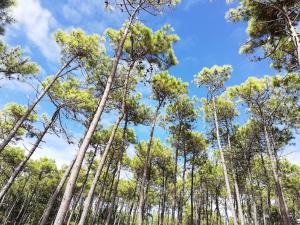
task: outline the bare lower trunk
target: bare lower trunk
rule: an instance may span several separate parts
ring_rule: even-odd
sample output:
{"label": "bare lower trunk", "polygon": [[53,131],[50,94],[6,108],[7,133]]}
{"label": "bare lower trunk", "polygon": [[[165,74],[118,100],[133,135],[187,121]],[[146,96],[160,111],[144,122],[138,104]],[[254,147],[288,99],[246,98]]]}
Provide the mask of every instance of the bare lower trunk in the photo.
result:
{"label": "bare lower trunk", "polygon": [[105,222],[105,225],[109,225],[109,223],[111,219],[112,214],[115,207],[115,204],[117,192],[120,176],[121,168],[121,160],[118,164],[117,175],[117,177],[114,183],[113,188],[113,193],[111,206]]}
{"label": "bare lower trunk", "polygon": [[52,195],[48,201],[47,206],[44,211],[43,214],[43,215],[39,223],[39,225],[43,225],[47,224],[50,214],[56,200],[64,185],[68,177],[73,166],[77,156],[76,155],[72,161],[69,166],[64,173],[63,176],[60,181]]}
{"label": "bare lower trunk", "polygon": [[191,195],[190,200],[191,209],[190,212],[191,216],[191,220],[190,220],[191,225],[194,225],[194,162],[195,154],[193,150],[192,163],[191,176],[191,180],[190,195]]}
{"label": "bare lower trunk", "polygon": [[83,182],[83,184],[80,189],[80,191],[78,195],[78,197],[75,201],[73,209],[70,214],[69,219],[67,223],[67,225],[69,225],[71,221],[75,210],[77,209],[79,201],[83,192],[85,188],[90,174],[91,168],[92,166],[97,153],[97,147],[96,147],[93,154],[92,158],[87,170],[85,178]]}
{"label": "bare lower trunk", "polygon": [[171,220],[172,224],[175,224],[175,215],[177,200],[177,177],[178,163],[177,165],[178,157],[178,147],[176,147],[175,154],[175,166],[174,177],[173,186],[174,184],[173,191],[173,198],[172,209],[172,213]]}
{"label": "bare lower trunk", "polygon": [[140,197],[139,201],[138,212],[138,225],[143,225],[144,221],[144,214],[145,206],[146,194],[147,190],[146,190],[148,186],[149,166],[151,158],[151,149],[153,140],[154,132],[158,116],[161,105],[162,104],[158,105],[155,114],[154,121],[151,128],[150,134],[150,138],[147,148],[146,156],[143,171],[143,175],[141,184],[140,188],[140,192],[139,197]]}
{"label": "bare lower trunk", "polygon": [[[129,20],[128,24],[124,31],[122,38],[120,40],[117,50],[115,59],[113,62],[112,70],[110,75],[108,78],[106,86],[102,97],[95,114],[83,140],[78,152],[78,155],[75,162],[71,172],[70,177],[59,209],[55,220],[54,225],[62,225],[72,197],[75,184],[82,164],[86,151],[88,147],[93,134],[96,128],[101,117],[103,111],[114,79],[116,74],[118,65],[122,54],[124,43],[127,37],[130,28],[134,18],[139,8],[137,8],[131,16]],[[81,222],[83,225],[86,216],[85,214]],[[88,199],[88,205],[91,200],[92,199]]]}
{"label": "bare lower trunk", "polygon": [[0,192],[0,202],[4,196],[11,186],[17,177],[22,171],[24,167],[35,151],[39,146],[44,137],[55,121],[59,113],[60,109],[59,107],[54,113],[51,119],[51,120],[44,129],[44,130],[38,137],[38,138],[33,146],[25,157],[19,164],[15,169],[13,173],[9,179],[6,183],[2,188]]}
{"label": "bare lower trunk", "polygon": [[242,206],[241,203],[240,194],[238,185],[236,177],[236,175],[232,175],[234,176],[233,181],[234,179],[234,185],[237,201],[238,211],[240,222],[241,225],[245,225],[244,217],[243,212]]}
{"label": "bare lower trunk", "polygon": [[289,214],[288,210],[282,189],[281,181],[277,171],[277,162],[272,151],[269,137],[267,129],[267,128],[264,124],[264,131],[267,147],[268,154],[270,159],[272,171],[275,182],[275,187],[276,191],[279,201],[279,205],[280,211],[284,225],[289,225],[290,223]]}
{"label": "bare lower trunk", "polygon": [[105,161],[109,152],[109,150],[113,141],[118,128],[120,123],[122,120],[124,116],[124,115],[122,112],[113,128],[110,138],[106,146],[102,156],[96,172],[94,179],[87,196],[84,203],[83,211],[80,218],[79,225],[84,225],[85,221],[87,217],[91,202],[92,202],[92,198],[97,185],[103,168],[105,163]]}
{"label": "bare lower trunk", "polygon": [[218,145],[220,152],[221,159],[223,170],[223,171],[226,187],[228,199],[228,202],[233,218],[234,225],[238,225],[237,218],[234,207],[233,202],[229,181],[226,164],[225,161],[223,150],[221,143],[219,132],[219,127],[217,115],[216,110],[215,97],[213,97],[213,103],[214,109],[213,109],[216,131],[216,133]]}
{"label": "bare lower trunk", "polygon": [[83,210],[79,223],[79,225],[84,225],[92,199],[94,192],[96,187],[103,168],[103,167],[111,146],[116,134],[118,128],[125,115],[125,106],[128,93],[129,80],[131,71],[134,67],[134,63],[133,62],[130,66],[128,73],[126,77],[123,95],[122,102],[122,107],[120,115],[117,120],[114,126],[110,137],[108,143],[107,143],[99,164],[97,171],[92,184],[85,201]]}
{"label": "bare lower trunk", "polygon": [[33,111],[36,106],[42,99],[53,85],[62,74],[65,69],[72,63],[75,58],[74,56],[72,59],[71,59],[61,67],[61,68],[55,75],[49,84],[45,87],[43,91],[29,107],[25,113],[16,123],[13,128],[0,145],[0,154],[4,149],[15,136],[20,127],[21,127],[28,117]]}

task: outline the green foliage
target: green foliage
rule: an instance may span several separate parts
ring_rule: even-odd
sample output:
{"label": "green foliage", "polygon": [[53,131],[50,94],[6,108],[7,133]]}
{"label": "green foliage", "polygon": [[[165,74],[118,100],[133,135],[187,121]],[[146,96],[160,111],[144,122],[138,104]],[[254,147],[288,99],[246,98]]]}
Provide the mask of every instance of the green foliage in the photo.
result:
{"label": "green foliage", "polygon": [[[125,55],[129,55],[126,57],[134,62],[139,61],[145,61],[153,66],[156,65],[161,68],[167,68],[178,63],[177,59],[172,48],[173,43],[177,42],[179,39],[178,35],[170,34],[173,30],[169,25],[165,25],[158,31],[154,32],[149,28],[139,22],[137,22],[132,25],[129,33],[125,41],[123,50]],[[111,41],[112,46],[116,49],[119,43],[119,41],[124,32],[126,23],[121,30],[115,30],[111,28],[106,30],[106,34]]]}
{"label": "green foliage", "polygon": [[151,80],[152,96],[153,99],[159,102],[159,104],[164,104],[166,100],[167,101],[168,101],[172,100],[181,95],[187,93],[187,88],[188,84],[187,83],[183,83],[181,80],[177,79],[169,74],[167,71],[165,71],[158,74],[154,75]]}
{"label": "green foliage", "polygon": [[206,67],[201,70],[195,77],[194,82],[198,87],[203,86],[207,88],[211,94],[215,94],[218,91],[223,88],[224,84],[224,82],[228,80],[230,78],[232,71],[232,67],[229,65],[219,66],[215,65],[214,67],[208,68]]}
{"label": "green foliage", "polygon": [[[13,128],[15,124],[25,113],[27,109],[27,107],[14,103],[10,103],[6,105],[2,111],[0,111],[0,139],[3,139],[9,131]],[[29,115],[24,124],[19,128],[17,133],[15,137],[15,139],[20,139],[26,132],[30,132],[32,128],[32,123],[36,121],[38,117],[38,115],[34,112]]]}
{"label": "green foliage", "polygon": [[[93,112],[95,109],[97,103],[97,99],[93,96],[90,90],[82,84],[82,82],[71,76],[67,76],[64,80],[60,79],[53,85],[49,93],[51,100],[55,102],[59,106],[61,106],[66,109],[70,112]],[[42,86],[47,86],[48,82],[52,81],[52,77],[48,77]]]}
{"label": "green foliage", "polygon": [[30,58],[28,57],[23,58],[24,52],[20,47],[10,48],[4,43],[0,40],[0,73],[1,73],[6,77],[4,78],[12,79],[14,78],[19,79],[23,79],[35,74],[39,72],[39,68],[36,63],[30,62]]}
{"label": "green foliage", "polygon": [[227,19],[233,22],[246,21],[248,22],[248,26],[247,31],[250,39],[241,47],[240,51],[241,53],[250,54],[263,50],[263,55],[253,58],[256,60],[261,60],[269,57],[273,60],[272,67],[280,70],[285,69],[289,71],[299,70],[296,49],[296,47],[291,38],[291,33],[287,19],[291,21],[292,25],[295,29],[300,19],[298,15],[299,13],[299,1],[295,0],[276,0],[274,1],[270,0],[262,1],[240,0],[237,7],[229,10],[227,14]]}
{"label": "green foliage", "polygon": [[61,30],[56,31],[54,35],[56,41],[60,47],[61,54],[62,60],[66,62],[72,59],[77,58],[81,59],[82,62],[94,63],[95,60],[105,52],[105,49],[101,42],[99,35],[86,35],[81,29],[75,29],[68,33]]}

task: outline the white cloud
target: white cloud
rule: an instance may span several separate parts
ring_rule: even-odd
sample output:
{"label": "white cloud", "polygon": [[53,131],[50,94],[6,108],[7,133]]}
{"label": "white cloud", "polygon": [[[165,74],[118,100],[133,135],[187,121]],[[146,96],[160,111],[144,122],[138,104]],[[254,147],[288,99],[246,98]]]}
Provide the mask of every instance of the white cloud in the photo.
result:
{"label": "white cloud", "polygon": [[82,27],[89,32],[96,32],[101,34],[105,29],[110,26],[121,25],[125,18],[125,14],[122,13],[118,10],[106,10],[104,6],[103,2],[96,0],[88,0],[84,1],[80,0],[67,0],[65,4],[63,5],[62,9],[62,13],[65,19],[72,23],[78,26]]}
{"label": "white cloud", "polygon": [[43,8],[39,0],[18,0],[16,8],[13,11],[13,15],[17,22],[14,26],[14,29],[24,32],[27,38],[35,44],[46,58],[53,61],[57,60],[58,54],[58,48],[55,42],[51,36],[51,32],[53,31],[56,26],[56,20],[48,9]]}
{"label": "white cloud", "polygon": [[[72,144],[68,144],[64,139],[60,138],[55,135],[51,134],[49,134],[45,136],[45,137],[39,148],[37,148],[31,158],[34,159],[38,159],[44,157],[46,157],[50,159],[55,160],[56,164],[60,169],[62,165],[69,165],[69,164],[74,157],[76,152],[78,149],[77,145]],[[27,138],[23,140],[16,143],[16,146],[29,150],[33,146],[34,140]]]}
{"label": "white cloud", "polygon": [[64,139],[60,138],[55,135],[47,135],[44,140],[45,144],[42,144],[40,148],[36,150],[36,151],[32,157],[34,159],[35,159],[43,157],[47,157],[56,161],[56,163],[59,168],[63,165],[69,165],[69,164],[75,155],[75,154],[78,149],[77,145],[67,143]]}

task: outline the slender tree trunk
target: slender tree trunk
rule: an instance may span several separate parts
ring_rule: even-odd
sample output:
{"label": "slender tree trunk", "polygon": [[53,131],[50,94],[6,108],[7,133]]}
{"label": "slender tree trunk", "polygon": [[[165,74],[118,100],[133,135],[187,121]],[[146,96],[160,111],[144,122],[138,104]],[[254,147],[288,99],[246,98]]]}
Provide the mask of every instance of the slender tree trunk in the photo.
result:
{"label": "slender tree trunk", "polygon": [[[65,215],[67,211],[73,194],[73,190],[81,167],[84,156],[88,147],[93,134],[98,124],[107,101],[110,90],[117,71],[117,69],[122,53],[124,44],[134,19],[140,7],[139,5],[131,15],[123,34],[119,42],[114,61],[113,60],[112,70],[108,78],[105,89],[100,102],[97,109],[96,113],[95,113],[91,123],[79,149],[77,158],[72,169],[68,183],[59,209],[55,220],[54,225],[62,225],[64,220]],[[81,222],[83,225],[86,215],[86,210],[83,216]],[[89,206],[91,199],[90,195],[85,207]]]}
{"label": "slender tree trunk", "polygon": [[0,192],[0,202],[4,196],[11,186],[17,177],[22,171],[24,167],[35,151],[39,146],[39,145],[50,128],[51,128],[55,121],[58,115],[61,108],[58,108],[54,113],[51,119],[51,120],[44,129],[44,130],[39,136],[38,134],[38,138],[33,146],[25,157],[19,164],[15,169],[13,173],[9,179],[6,183],[2,188]]}
{"label": "slender tree trunk", "polygon": [[233,180],[234,182],[234,186],[236,195],[237,203],[238,211],[240,222],[241,225],[245,225],[244,214],[243,216],[243,211],[241,203],[240,194],[238,185],[235,173],[233,176],[234,176]]}
{"label": "slender tree trunk", "polygon": [[116,198],[118,186],[120,177],[121,165],[121,161],[119,161],[117,170],[117,177],[113,185],[113,190],[111,206],[109,209],[109,210],[108,214],[106,218],[105,225],[109,225],[109,221],[110,222],[113,211],[114,211]]}
{"label": "slender tree trunk", "polygon": [[114,126],[110,137],[108,143],[107,143],[99,164],[97,171],[90,189],[85,201],[83,210],[79,223],[79,225],[84,225],[88,212],[92,199],[94,192],[96,187],[103,168],[103,167],[111,146],[116,134],[118,128],[125,115],[125,106],[128,93],[129,80],[131,71],[134,67],[134,63],[133,62],[130,66],[128,73],[126,77],[124,91],[122,101],[122,107],[121,112]]}
{"label": "slender tree trunk", "polygon": [[120,176],[123,160],[123,156],[126,150],[127,130],[127,125],[128,123],[127,114],[126,117],[123,132],[123,140],[121,152],[118,160],[117,171],[117,178],[114,183],[113,189],[113,193],[111,207],[109,211],[108,215],[105,222],[105,225],[109,225],[109,221],[110,223],[112,213],[115,207],[115,203],[118,190],[119,180],[120,182]]}
{"label": "slender tree trunk", "polygon": [[122,120],[124,116],[124,113],[122,112],[114,126],[110,137],[108,142],[106,146],[100,161],[99,165],[98,165],[94,179],[84,203],[83,211],[80,218],[79,225],[84,225],[85,221],[87,217],[91,202],[92,202],[93,195],[97,185],[103,168],[108,154],[118,128],[120,123]]}
{"label": "slender tree trunk", "polygon": [[213,97],[213,109],[215,124],[216,133],[218,145],[220,152],[221,159],[223,170],[226,187],[228,199],[228,203],[232,214],[233,218],[234,225],[238,225],[237,218],[234,207],[233,202],[230,185],[228,176],[226,164],[224,156],[223,149],[221,143],[219,132],[219,127],[217,114],[216,109],[215,97]]}
{"label": "slender tree trunk", "polygon": [[131,220],[131,215],[134,207],[135,201],[135,199],[137,188],[138,185],[136,183],[133,196],[132,202],[130,206],[130,208],[128,214],[127,225],[130,225],[131,223],[130,224]]}
{"label": "slender tree trunk", "polygon": [[165,215],[166,201],[167,195],[166,197],[167,185],[168,180],[167,177],[165,179],[165,174],[163,170],[163,191],[162,204],[160,218],[160,225],[164,225]]}
{"label": "slender tree trunk", "polygon": [[179,152],[178,146],[176,146],[175,155],[175,160],[174,177],[173,186],[174,184],[173,191],[173,199],[172,210],[172,214],[171,218],[172,224],[175,224],[175,215],[177,200],[177,177],[178,163],[177,165],[178,159],[178,150]]}
{"label": "slender tree trunk", "polygon": [[275,185],[276,191],[279,201],[279,206],[283,222],[284,225],[289,225],[290,223],[289,214],[285,199],[284,200],[284,195],[282,190],[281,181],[277,171],[277,163],[272,151],[270,142],[268,132],[266,125],[264,125],[264,131],[267,147],[268,154],[270,159],[273,176],[275,181]]}
{"label": "slender tree trunk", "polygon": [[289,14],[285,6],[284,5],[280,11],[284,14],[283,15],[286,21],[289,32],[288,36],[289,35],[290,35],[292,39],[295,49],[297,56],[296,55],[298,62],[298,71],[300,68],[300,44],[299,33],[298,35],[297,29],[293,24],[293,22],[289,16]]}
{"label": "slender tree trunk", "polygon": [[194,166],[195,154],[193,149],[192,161],[191,176],[191,180],[190,195],[191,195],[190,200],[191,207],[190,214],[191,218],[190,222],[191,220],[191,225],[194,225]]}
{"label": "slender tree trunk", "polygon": [[57,80],[62,74],[65,69],[71,64],[76,57],[73,57],[63,65],[60,69],[55,75],[54,77],[49,84],[45,87],[43,91],[35,100],[29,107],[25,113],[16,123],[13,128],[10,132],[5,138],[0,145],[0,154],[9,143],[15,136],[20,127],[21,127],[28,117],[33,111],[36,106],[42,99],[49,90]]}
{"label": "slender tree trunk", "polygon": [[182,225],[183,219],[183,211],[185,199],[184,200],[185,190],[185,183],[186,167],[187,162],[186,155],[186,151],[184,148],[184,163],[182,177],[182,188],[180,196],[181,200],[180,199],[179,213],[178,217],[179,225]]}
{"label": "slender tree trunk", "polygon": [[97,204],[95,213],[92,224],[93,225],[96,223],[98,217],[98,213],[99,213],[102,207],[101,207],[103,202],[104,202],[103,198],[100,206],[100,202],[102,196],[104,198],[103,192],[105,192],[104,187],[105,189],[105,184],[107,177],[110,165],[111,165],[113,159],[113,155],[110,159],[105,171],[103,182],[102,182],[100,190],[98,196],[98,202]]}
{"label": "slender tree trunk", "polygon": [[64,173],[63,176],[60,181],[52,195],[48,201],[47,205],[43,213],[43,215],[39,223],[39,225],[43,225],[47,224],[49,217],[55,202],[65,183],[75,162],[77,156],[77,154],[71,162],[69,166]]}
{"label": "slender tree trunk", "polygon": [[80,189],[80,191],[78,195],[78,198],[77,199],[73,199],[75,200],[73,209],[72,209],[68,220],[67,225],[69,225],[73,216],[75,210],[77,209],[80,198],[86,186],[91,169],[92,166],[97,153],[97,147],[96,147],[93,154],[92,158],[87,170],[85,178],[83,182],[83,184]]}
{"label": "slender tree trunk", "polygon": [[148,144],[147,149],[144,167],[143,170],[143,176],[140,189],[140,193],[138,216],[138,225],[143,225],[144,219],[144,213],[146,194],[146,190],[148,186],[148,180],[147,182],[149,170],[149,165],[151,158],[151,149],[153,140],[154,132],[156,125],[157,119],[159,114],[159,110],[160,110],[161,105],[160,103],[157,107],[155,114],[154,121],[151,128],[150,135],[150,139]]}

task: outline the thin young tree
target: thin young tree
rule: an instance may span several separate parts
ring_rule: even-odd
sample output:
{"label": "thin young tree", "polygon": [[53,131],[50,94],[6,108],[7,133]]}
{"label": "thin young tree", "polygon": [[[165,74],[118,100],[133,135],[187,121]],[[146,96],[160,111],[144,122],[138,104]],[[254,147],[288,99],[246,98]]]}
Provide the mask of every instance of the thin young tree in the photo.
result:
{"label": "thin young tree", "polygon": [[238,220],[235,212],[231,189],[229,179],[227,166],[225,161],[224,152],[221,142],[218,114],[217,115],[218,108],[217,110],[216,98],[218,94],[224,89],[224,82],[229,79],[233,68],[229,65],[222,66],[214,66],[210,68],[205,68],[195,76],[194,82],[198,87],[205,86],[208,90],[208,97],[207,102],[210,102],[212,106],[211,110],[213,115],[211,123],[214,125],[215,133],[217,139],[217,143],[220,153],[223,170],[224,178],[226,186],[227,194],[229,205],[233,218],[234,225],[238,225]]}

